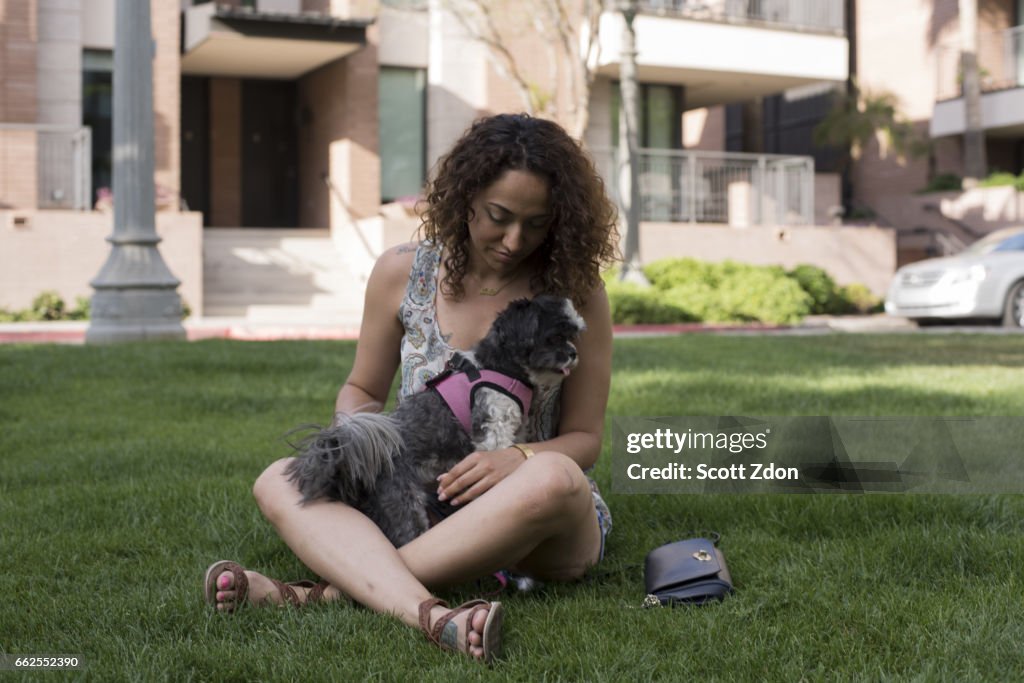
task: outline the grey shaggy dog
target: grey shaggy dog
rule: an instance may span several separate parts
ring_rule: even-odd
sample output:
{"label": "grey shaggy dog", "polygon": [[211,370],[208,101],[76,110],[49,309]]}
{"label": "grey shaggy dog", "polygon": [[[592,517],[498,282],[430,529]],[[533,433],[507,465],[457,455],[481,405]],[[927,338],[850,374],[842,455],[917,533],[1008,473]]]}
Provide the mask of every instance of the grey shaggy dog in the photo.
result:
{"label": "grey shaggy dog", "polygon": [[[447,516],[455,509],[437,500],[437,479],[471,452],[502,449],[526,440],[527,416],[523,415],[519,402],[501,391],[483,386],[475,389],[471,406],[472,432],[468,434],[437,392],[429,389],[405,398],[391,414],[360,413],[337,416],[334,424],[298,444],[299,454],[286,469],[291,481],[297,484],[305,502],[320,498],[339,500],[356,507],[374,521],[397,548],[426,531],[432,518]],[[529,382],[535,391],[558,383],[577,365],[577,353],[573,342],[586,327],[568,299],[544,295],[515,301],[499,314],[486,336],[468,353],[457,352],[449,363],[450,369],[471,368],[491,370]]]}

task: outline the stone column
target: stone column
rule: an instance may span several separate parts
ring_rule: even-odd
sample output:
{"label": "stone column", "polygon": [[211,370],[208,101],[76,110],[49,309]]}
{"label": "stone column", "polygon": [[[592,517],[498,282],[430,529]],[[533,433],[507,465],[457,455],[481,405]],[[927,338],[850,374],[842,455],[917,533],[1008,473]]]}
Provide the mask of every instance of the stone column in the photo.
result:
{"label": "stone column", "polygon": [[181,322],[181,300],[176,290],[180,282],[168,269],[157,248],[159,241],[155,227],[154,151],[154,121],[152,67],[155,48],[151,32],[149,0],[116,0],[113,94],[113,161],[114,229],[108,240],[113,246],[107,260],[91,284],[94,290],[90,325],[85,336],[88,344],[155,339],[185,339],[185,331]]}

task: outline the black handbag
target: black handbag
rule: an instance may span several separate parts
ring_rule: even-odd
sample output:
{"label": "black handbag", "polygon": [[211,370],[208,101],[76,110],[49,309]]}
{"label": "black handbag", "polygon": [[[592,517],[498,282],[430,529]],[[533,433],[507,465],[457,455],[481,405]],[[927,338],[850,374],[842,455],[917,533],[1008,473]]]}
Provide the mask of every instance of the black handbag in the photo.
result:
{"label": "black handbag", "polygon": [[715,542],[704,538],[693,538],[663,545],[651,551],[646,558],[644,572],[646,595],[644,607],[669,606],[680,604],[702,604],[712,600],[723,600],[726,595],[734,591],[730,574],[722,554]]}

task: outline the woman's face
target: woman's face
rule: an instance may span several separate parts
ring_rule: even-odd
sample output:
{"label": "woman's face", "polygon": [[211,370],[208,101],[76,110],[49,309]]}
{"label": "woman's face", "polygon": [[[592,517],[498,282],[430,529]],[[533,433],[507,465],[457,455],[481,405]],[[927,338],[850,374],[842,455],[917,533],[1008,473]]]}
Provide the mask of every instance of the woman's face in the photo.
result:
{"label": "woman's face", "polygon": [[514,272],[546,239],[550,226],[549,187],[543,178],[529,171],[508,170],[490,185],[478,193],[471,203],[472,210],[469,222],[470,254],[471,261],[503,274]]}

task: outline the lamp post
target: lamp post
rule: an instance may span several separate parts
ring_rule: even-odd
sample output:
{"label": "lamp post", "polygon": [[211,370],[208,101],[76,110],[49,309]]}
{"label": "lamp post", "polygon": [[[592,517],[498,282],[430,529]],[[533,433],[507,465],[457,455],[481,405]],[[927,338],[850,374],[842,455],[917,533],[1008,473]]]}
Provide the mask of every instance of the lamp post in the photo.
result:
{"label": "lamp post", "polygon": [[113,185],[114,231],[107,239],[113,247],[99,273],[90,283],[94,290],[91,308],[91,320],[86,335],[88,344],[155,339],[184,339],[186,334],[181,322],[181,300],[176,290],[180,282],[169,270],[156,247],[160,240],[155,231],[154,141],[152,66],[154,47],[151,31],[149,0],[117,0],[116,9],[113,90]]}
{"label": "lamp post", "polygon": [[619,192],[625,204],[626,221],[623,265],[619,280],[645,285],[649,284],[643,273],[639,255],[639,226],[640,198],[638,164],[638,87],[636,65],[637,50],[633,24],[637,11],[637,0],[619,0],[618,5],[624,20],[620,75],[620,95],[626,144],[624,148],[620,145],[624,173],[620,173],[619,179],[620,185],[625,180],[628,185],[628,192]]}

